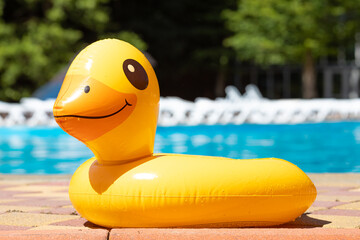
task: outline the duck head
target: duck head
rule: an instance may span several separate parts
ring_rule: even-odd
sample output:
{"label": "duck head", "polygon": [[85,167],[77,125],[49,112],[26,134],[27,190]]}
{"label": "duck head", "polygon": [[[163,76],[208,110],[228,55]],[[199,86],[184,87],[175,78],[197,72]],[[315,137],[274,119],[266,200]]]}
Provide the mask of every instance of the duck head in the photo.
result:
{"label": "duck head", "polygon": [[137,49],[128,43],[113,39],[107,39],[93,43],[80,52],[70,66],[54,105],[53,112],[56,121],[63,130],[86,144],[92,151],[100,164],[115,164],[151,155],[153,151],[159,104],[159,86],[154,70],[145,56]]}

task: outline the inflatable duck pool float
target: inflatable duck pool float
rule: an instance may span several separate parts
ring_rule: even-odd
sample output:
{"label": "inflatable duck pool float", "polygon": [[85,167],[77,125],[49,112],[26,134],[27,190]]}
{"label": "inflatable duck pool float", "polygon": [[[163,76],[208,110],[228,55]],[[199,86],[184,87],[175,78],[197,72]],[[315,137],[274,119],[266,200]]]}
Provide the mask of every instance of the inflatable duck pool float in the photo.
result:
{"label": "inflatable duck pool float", "polygon": [[306,174],[296,166],[284,160],[271,158],[262,159],[239,160],[217,157],[170,154],[154,154],[153,150],[159,106],[159,88],[155,72],[146,57],[132,45],[119,40],[109,39],[93,43],[80,52],[71,65],[64,80],[53,109],[55,118],[62,129],[88,146],[95,156],[84,163],[76,170],[70,182],[69,193],[71,202],[80,215],[93,223],[107,227],[177,227],[194,226],[227,227],[264,226],[277,225],[294,220],[308,209],[316,198],[316,188]]}

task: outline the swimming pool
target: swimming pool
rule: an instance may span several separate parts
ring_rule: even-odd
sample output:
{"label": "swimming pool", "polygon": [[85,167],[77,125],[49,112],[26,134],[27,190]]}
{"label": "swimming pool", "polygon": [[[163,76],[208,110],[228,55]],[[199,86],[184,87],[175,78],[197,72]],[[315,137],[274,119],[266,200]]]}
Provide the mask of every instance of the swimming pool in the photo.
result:
{"label": "swimming pool", "polygon": [[[360,172],[360,122],[340,122],[336,123],[302,124],[292,125],[257,125],[253,124],[235,125],[191,126],[158,127],[155,144],[155,152],[179,153],[190,154],[220,156],[240,159],[272,157],[282,158],[292,162],[308,173],[322,173],[327,172],[331,173]],[[15,127],[11,128],[0,128],[0,173],[7,174],[72,174],[81,163],[93,156],[92,152],[83,144],[67,134],[59,128],[44,128]]]}

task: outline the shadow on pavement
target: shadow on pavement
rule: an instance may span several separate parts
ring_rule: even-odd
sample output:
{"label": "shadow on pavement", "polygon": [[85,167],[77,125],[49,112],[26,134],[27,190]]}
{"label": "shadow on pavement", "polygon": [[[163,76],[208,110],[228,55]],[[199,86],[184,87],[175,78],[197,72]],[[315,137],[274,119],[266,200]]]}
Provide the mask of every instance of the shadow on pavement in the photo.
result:
{"label": "shadow on pavement", "polygon": [[[330,221],[327,221],[314,218],[308,216],[308,214],[303,214],[295,220],[295,221],[276,226],[258,227],[255,228],[318,228],[331,223]],[[200,226],[189,226],[175,227],[171,227],[176,229],[183,228],[233,228],[242,228],[235,224],[233,225],[230,224],[225,227],[222,227],[217,224],[214,225],[208,224]],[[89,228],[96,229],[106,229],[111,230],[108,228],[103,227],[99,226],[88,221],[84,223],[84,226]],[[248,228],[250,227],[245,227]]]}
{"label": "shadow on pavement", "polygon": [[318,228],[331,223],[330,221],[327,221],[310,217],[309,217],[307,213],[306,213],[304,214],[303,214],[294,221],[277,226],[273,227],[276,228]]}

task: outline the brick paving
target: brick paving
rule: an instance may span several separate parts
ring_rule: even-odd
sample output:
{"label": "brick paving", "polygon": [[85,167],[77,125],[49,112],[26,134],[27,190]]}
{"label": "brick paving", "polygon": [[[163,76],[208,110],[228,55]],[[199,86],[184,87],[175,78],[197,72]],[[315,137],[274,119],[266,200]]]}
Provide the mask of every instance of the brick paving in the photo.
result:
{"label": "brick paving", "polygon": [[194,229],[187,228],[151,229],[106,229],[91,223],[81,217],[72,206],[67,193],[70,176],[26,176],[0,175],[0,239],[114,239],[240,239],[314,239],[318,240],[325,239],[360,239],[360,174],[310,174],[318,190],[318,196],[315,202],[308,211],[294,221],[280,226],[268,228]]}

